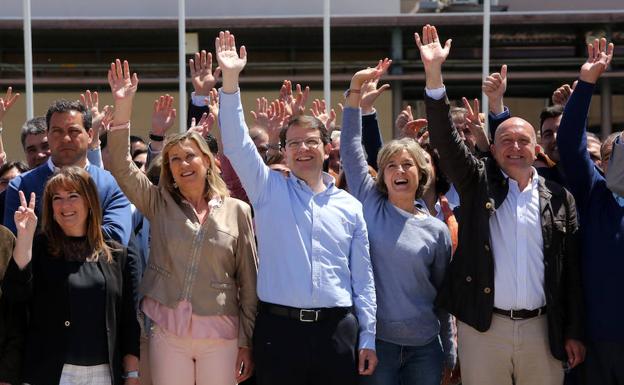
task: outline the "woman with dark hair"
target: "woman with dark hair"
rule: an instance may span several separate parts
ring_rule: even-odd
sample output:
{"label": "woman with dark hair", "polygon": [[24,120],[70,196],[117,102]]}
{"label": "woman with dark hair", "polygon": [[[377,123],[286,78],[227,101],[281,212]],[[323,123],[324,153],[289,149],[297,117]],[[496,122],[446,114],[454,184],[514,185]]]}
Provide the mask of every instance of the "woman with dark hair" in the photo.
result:
{"label": "woman with dark hair", "polygon": [[383,146],[377,155],[378,173],[376,181],[369,175],[366,157],[362,146],[361,90],[364,82],[381,75],[390,64],[386,59],[376,67],[360,71],[354,75],[343,112],[341,144],[342,164],[350,191],[362,203],[369,234],[370,248],[377,298],[377,320],[376,351],[379,362],[372,376],[360,378],[362,384],[385,385],[414,384],[423,385],[440,385],[443,369],[448,376],[456,363],[449,314],[433,305],[451,256],[451,243],[448,231],[444,224],[430,215],[426,208],[418,201],[433,176],[426,154],[415,140],[408,138],[390,141]]}
{"label": "woman with dark hair", "polygon": [[4,294],[13,302],[28,302],[30,310],[25,347],[22,380],[32,385],[47,384],[138,384],[139,327],[134,302],[136,283],[136,260],[121,245],[105,239],[101,228],[102,212],[95,183],[84,169],[77,167],[61,168],[47,183],[42,197],[43,217],[40,235],[35,235],[38,219],[34,210],[36,196],[32,193],[28,204],[23,192],[19,192],[21,205],[14,215],[17,231],[17,237],[12,259],[7,270],[3,284]]}

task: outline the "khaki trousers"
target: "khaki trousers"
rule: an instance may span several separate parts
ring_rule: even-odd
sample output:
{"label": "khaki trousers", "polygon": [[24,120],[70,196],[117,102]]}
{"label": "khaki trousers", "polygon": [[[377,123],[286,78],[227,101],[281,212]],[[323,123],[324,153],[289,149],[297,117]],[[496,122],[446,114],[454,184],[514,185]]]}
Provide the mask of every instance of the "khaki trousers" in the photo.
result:
{"label": "khaki trousers", "polygon": [[554,358],[551,354],[548,342],[547,320],[546,315],[524,320],[514,320],[498,314],[493,314],[490,330],[482,333],[458,320],[458,347],[461,366],[462,385],[562,385],[564,377],[562,362]]}

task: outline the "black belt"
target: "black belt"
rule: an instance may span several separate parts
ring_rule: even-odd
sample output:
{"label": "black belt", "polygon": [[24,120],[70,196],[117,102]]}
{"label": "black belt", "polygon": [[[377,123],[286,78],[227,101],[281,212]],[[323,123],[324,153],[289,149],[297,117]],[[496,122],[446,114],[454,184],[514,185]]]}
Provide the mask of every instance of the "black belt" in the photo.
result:
{"label": "black belt", "polygon": [[317,322],[329,319],[336,319],[344,317],[347,313],[351,312],[351,307],[345,307],[322,308],[308,309],[303,309],[268,303],[259,301],[258,306],[258,312],[266,312],[270,314],[303,322]]}
{"label": "black belt", "polygon": [[506,310],[495,308],[493,310],[494,313],[506,316],[514,320],[520,320],[533,318],[541,315],[546,313],[546,306],[533,310],[527,310],[523,309],[519,310]]}

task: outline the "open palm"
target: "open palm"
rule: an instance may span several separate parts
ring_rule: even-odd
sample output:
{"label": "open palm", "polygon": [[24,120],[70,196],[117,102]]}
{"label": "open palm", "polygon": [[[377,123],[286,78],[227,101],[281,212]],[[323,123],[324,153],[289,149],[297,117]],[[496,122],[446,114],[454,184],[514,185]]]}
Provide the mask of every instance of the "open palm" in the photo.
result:
{"label": "open palm", "polygon": [[415,33],[415,40],[420,52],[422,62],[426,67],[432,65],[440,65],[445,61],[449,54],[451,45],[451,41],[450,39],[446,41],[444,46],[442,46],[435,26],[427,25],[423,27],[422,37],[417,33]]}
{"label": "open palm", "polygon": [[592,83],[594,83],[598,80],[602,73],[606,71],[613,57],[614,47],[613,42],[607,45],[606,38],[599,39],[595,39],[593,43],[588,44],[588,59],[582,66],[580,76],[582,80]]}
{"label": "open palm", "polygon": [[119,100],[133,97],[137,91],[138,83],[138,78],[136,73],[130,75],[129,66],[128,62],[124,59],[123,66],[119,59],[116,59],[111,65],[108,74],[108,79],[114,99]]}
{"label": "open palm", "polygon": [[215,41],[215,46],[217,61],[222,72],[239,73],[244,69],[247,61],[247,56],[245,47],[241,46],[240,51],[240,55],[236,52],[235,36],[228,31],[221,31]]}

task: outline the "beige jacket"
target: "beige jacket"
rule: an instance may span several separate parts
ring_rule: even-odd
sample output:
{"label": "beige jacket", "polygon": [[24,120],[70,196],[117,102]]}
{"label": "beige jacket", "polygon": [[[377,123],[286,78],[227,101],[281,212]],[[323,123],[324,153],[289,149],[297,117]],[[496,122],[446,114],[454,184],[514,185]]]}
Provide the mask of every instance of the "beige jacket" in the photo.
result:
{"label": "beige jacket", "polygon": [[257,255],[249,205],[239,200],[227,197],[211,207],[208,217],[202,225],[192,213],[192,209],[185,203],[178,204],[165,188],[154,186],[144,174],[129,159],[129,130],[117,130],[108,134],[108,144],[111,155],[111,172],[125,195],[150,222],[150,248],[149,261],[140,286],[140,292],[171,308],[175,308],[179,301],[186,300],[191,302],[194,314],[202,316],[219,315],[239,316],[239,346],[250,347],[257,306],[256,284],[257,272]]}

